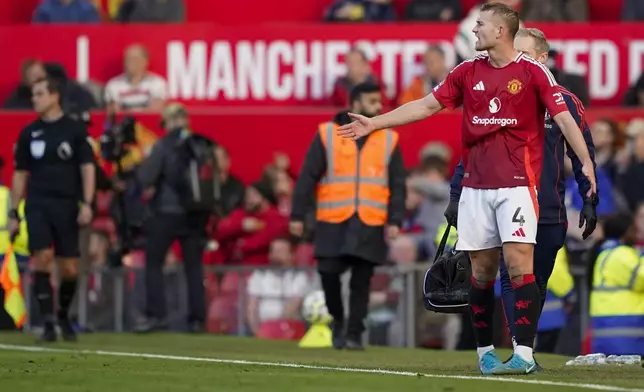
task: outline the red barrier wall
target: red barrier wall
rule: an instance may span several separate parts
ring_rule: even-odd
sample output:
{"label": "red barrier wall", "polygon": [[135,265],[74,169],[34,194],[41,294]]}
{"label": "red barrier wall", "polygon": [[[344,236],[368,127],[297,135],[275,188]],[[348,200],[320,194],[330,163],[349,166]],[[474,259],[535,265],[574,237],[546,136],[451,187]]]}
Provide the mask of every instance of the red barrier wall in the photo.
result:
{"label": "red barrier wall", "polygon": [[[192,128],[196,131],[207,135],[229,148],[231,155],[233,172],[247,182],[255,180],[260,176],[264,166],[273,159],[274,151],[285,151],[291,157],[294,167],[299,168],[303,160],[309,144],[320,122],[326,121],[332,117],[333,112],[326,110],[273,109],[262,112],[228,109],[224,111],[195,112],[191,113]],[[457,112],[445,112],[426,120],[400,128],[400,143],[405,161],[408,167],[417,163],[419,150],[429,141],[440,139],[454,150],[452,166],[459,160],[461,114]],[[0,112],[0,122],[2,129],[0,136],[0,154],[7,163],[7,168],[1,177],[6,184],[11,178],[13,145],[21,129],[36,117],[31,114],[24,114]],[[635,117],[644,117],[644,110],[590,110],[587,114],[589,123],[601,117],[608,117],[624,123]],[[156,131],[159,123],[158,115],[141,115],[136,118],[149,128]],[[105,117],[102,113],[95,113],[92,119],[94,125],[90,132],[96,137],[100,135]]]}

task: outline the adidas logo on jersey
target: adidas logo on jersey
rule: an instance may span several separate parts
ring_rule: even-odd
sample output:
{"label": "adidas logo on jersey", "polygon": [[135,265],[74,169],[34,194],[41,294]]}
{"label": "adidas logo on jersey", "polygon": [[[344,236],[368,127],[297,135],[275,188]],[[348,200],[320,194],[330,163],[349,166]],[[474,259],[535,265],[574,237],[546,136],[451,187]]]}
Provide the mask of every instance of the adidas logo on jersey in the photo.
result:
{"label": "adidas logo on jersey", "polygon": [[482,81],[479,81],[473,88],[473,90],[480,91],[485,91],[485,87]]}
{"label": "adidas logo on jersey", "polygon": [[526,237],[526,235],[523,229],[524,228],[519,228],[519,229],[515,231],[512,235],[512,236],[524,238]]}

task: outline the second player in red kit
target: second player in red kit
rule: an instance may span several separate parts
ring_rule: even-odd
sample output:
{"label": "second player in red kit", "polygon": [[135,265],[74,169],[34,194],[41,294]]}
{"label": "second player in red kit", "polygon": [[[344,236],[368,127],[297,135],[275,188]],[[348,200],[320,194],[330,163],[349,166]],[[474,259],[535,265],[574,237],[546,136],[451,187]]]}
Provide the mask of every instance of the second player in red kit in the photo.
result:
{"label": "second player in red kit", "polygon": [[[393,128],[426,118],[445,108],[463,107],[462,137],[465,172],[458,210],[458,241],[455,249],[468,251],[472,264],[472,286],[469,293],[472,322],[477,339],[479,368],[483,374],[528,374],[537,369],[532,350],[541,307],[539,292],[533,273],[533,255],[539,214],[537,196],[543,156],[544,134],[543,123],[547,110],[582,163],[582,171],[591,184],[590,194],[596,193],[594,167],[581,131],[569,112],[555,80],[548,69],[514,50],[514,38],[519,28],[519,15],[505,4],[489,3],[484,5],[473,31],[477,38],[476,49],[488,53],[462,63],[453,69],[444,82],[437,86],[432,94],[402,106],[391,112],[372,118],[351,114],[355,121],[340,128],[338,134],[348,138],[357,139],[377,129]],[[501,246],[512,283],[515,299],[515,338],[517,343],[512,357],[505,363],[500,361],[492,344],[492,333],[495,299],[494,284],[498,270]]]}

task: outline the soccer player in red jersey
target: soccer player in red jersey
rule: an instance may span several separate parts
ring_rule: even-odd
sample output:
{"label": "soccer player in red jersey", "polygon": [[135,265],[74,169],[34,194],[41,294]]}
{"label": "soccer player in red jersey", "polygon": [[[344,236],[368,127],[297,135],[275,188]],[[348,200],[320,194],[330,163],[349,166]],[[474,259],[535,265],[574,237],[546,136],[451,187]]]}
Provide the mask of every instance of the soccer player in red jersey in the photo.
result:
{"label": "soccer player in red jersey", "polygon": [[[462,63],[454,68],[443,83],[437,86],[432,94],[402,106],[391,112],[371,118],[350,114],[356,121],[339,128],[338,135],[355,140],[377,129],[392,128],[424,119],[446,108],[463,107],[462,141],[465,170],[458,210],[459,238],[455,249],[469,252],[472,265],[472,286],[469,296],[473,326],[476,331],[480,371],[484,374],[528,374],[537,369],[532,350],[540,311],[540,295],[533,273],[533,253],[536,237],[538,217],[537,188],[540,182],[544,137],[544,118],[547,110],[582,163],[582,172],[590,181],[589,197],[597,193],[593,164],[582,133],[568,110],[555,79],[546,67],[514,49],[514,38],[519,28],[518,13],[504,4],[489,3],[482,6],[481,14],[473,31],[477,37],[476,49],[488,53]],[[512,358],[504,364],[499,359],[492,344],[492,329],[495,298],[494,283],[499,266],[499,256],[502,247],[515,295],[515,338],[517,343]]]}

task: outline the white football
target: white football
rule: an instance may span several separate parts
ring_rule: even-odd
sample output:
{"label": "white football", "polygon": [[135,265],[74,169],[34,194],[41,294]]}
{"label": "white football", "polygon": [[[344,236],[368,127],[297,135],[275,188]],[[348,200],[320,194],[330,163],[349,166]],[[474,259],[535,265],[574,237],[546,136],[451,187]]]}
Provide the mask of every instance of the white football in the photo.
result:
{"label": "white football", "polygon": [[331,321],[331,317],[328,311],[326,304],[324,292],[322,290],[318,290],[309,293],[305,297],[302,304],[302,315],[305,320],[311,323],[327,323]]}

